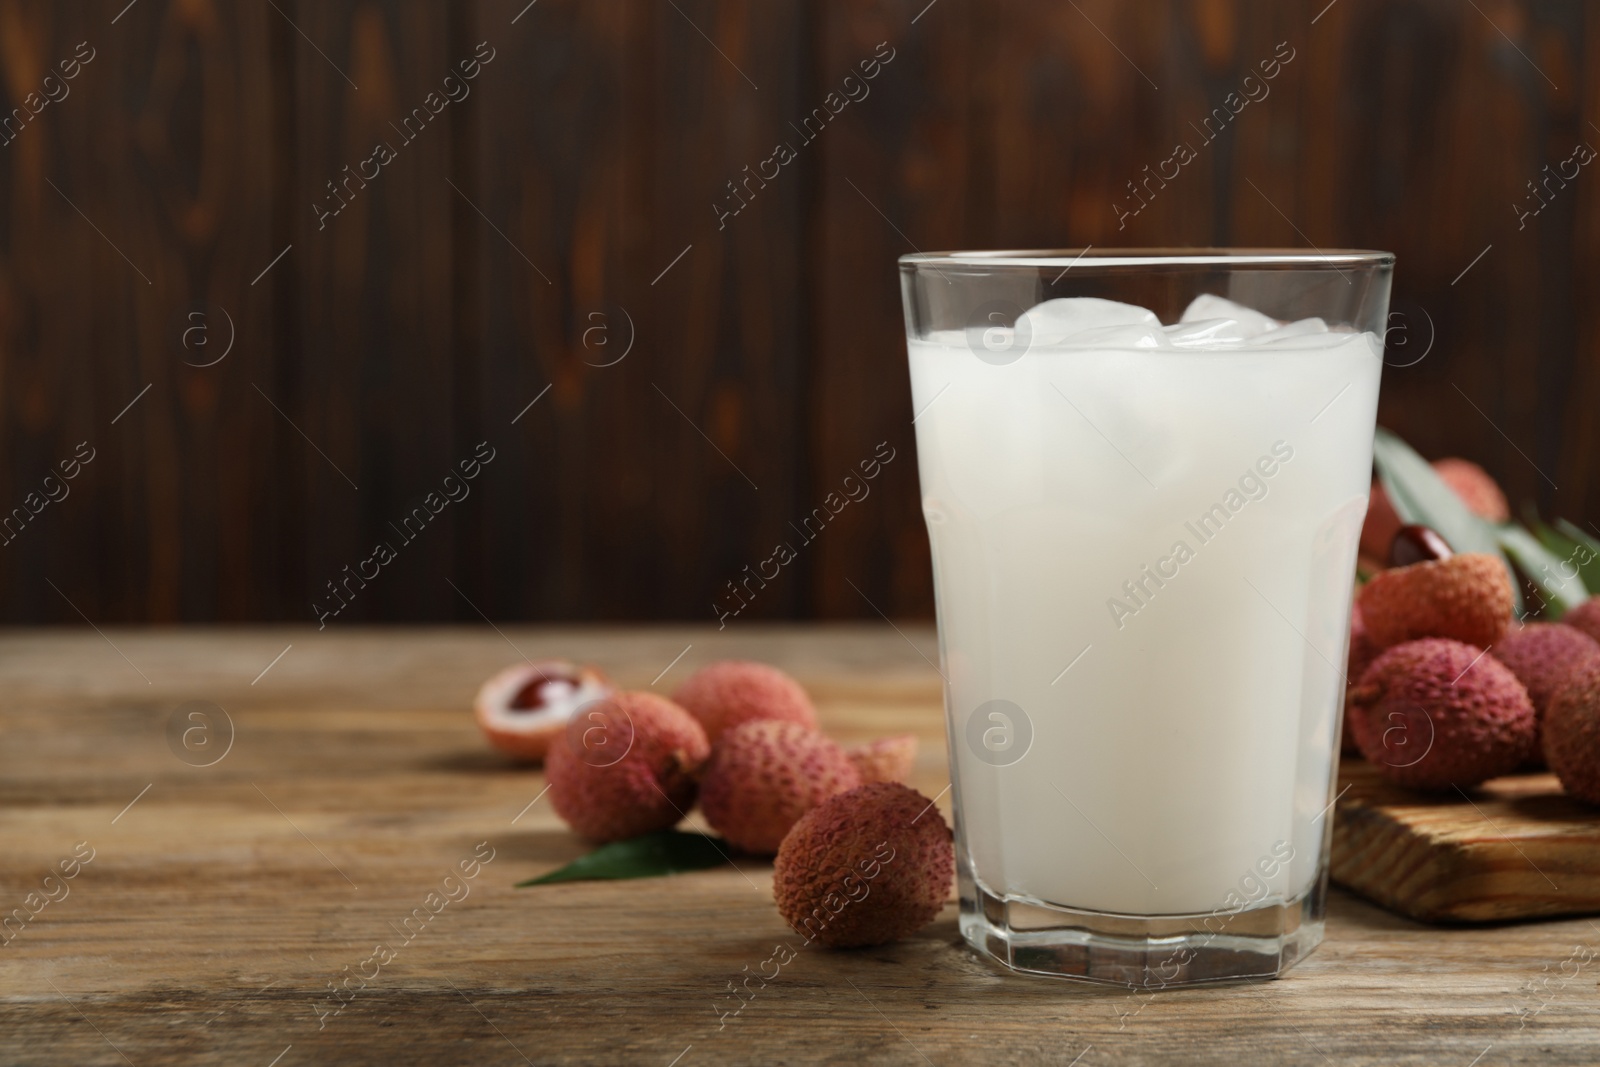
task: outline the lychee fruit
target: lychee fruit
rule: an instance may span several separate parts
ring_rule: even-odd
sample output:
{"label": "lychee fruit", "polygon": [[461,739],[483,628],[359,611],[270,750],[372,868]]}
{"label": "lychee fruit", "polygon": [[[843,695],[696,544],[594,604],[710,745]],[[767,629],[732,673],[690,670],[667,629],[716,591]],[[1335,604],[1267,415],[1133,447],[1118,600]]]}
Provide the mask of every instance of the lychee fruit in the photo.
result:
{"label": "lychee fruit", "polygon": [[1368,507],[1360,537],[1360,553],[1378,561],[1387,561],[1391,543],[1402,522],[1380,481],[1375,478],[1371,484]]}
{"label": "lychee fruit", "polygon": [[772,855],[796,821],[824,799],[859,786],[861,776],[842,748],[824,735],[795,722],[754,721],[732,728],[715,743],[701,783],[701,807],[709,824],[734,846],[754,854]]}
{"label": "lychee fruit", "polygon": [[474,715],[491,746],[519,759],[542,762],[553,739],[561,734],[577,707],[612,693],[611,685],[598,669],[564,660],[546,660],[516,664],[499,672],[481,685],[474,702]]}
{"label": "lychee fruit", "polygon": [[1510,519],[1510,508],[1504,492],[1495,480],[1478,464],[1458,457],[1445,457],[1430,464],[1440,477],[1467,506],[1475,514],[1493,523],[1504,523]]}
{"label": "lychee fruit", "polygon": [[884,738],[847,749],[846,754],[859,772],[862,783],[881,782],[904,782],[912,772],[918,747],[916,735],[904,734]]}
{"label": "lychee fruit", "polygon": [[729,730],[746,722],[762,720],[789,721],[814,730],[818,725],[815,710],[804,689],[789,674],[769,665],[751,661],[726,660],[712,663],[691,675],[673,694],[673,699],[698,719],[713,743]]}
{"label": "lychee fruit", "polygon": [[1345,696],[1347,707],[1342,729],[1342,753],[1359,756],[1360,752],[1352,731],[1351,715],[1348,709],[1349,693],[1378,654],[1378,650],[1373,647],[1367,634],[1359,601],[1351,606],[1351,627],[1347,663]]}
{"label": "lychee fruit", "polygon": [[1407,641],[1428,637],[1450,638],[1485,648],[1499,639],[1510,622],[1513,608],[1513,595],[1509,572],[1497,556],[1482,553],[1471,553],[1390,569],[1373,576],[1360,590],[1359,600],[1367,633],[1374,647],[1382,650]]}
{"label": "lychee fruit", "polygon": [[781,915],[800,936],[834,947],[876,946],[911,935],[935,918],[947,902],[954,871],[952,833],[931,799],[899,783],[870,783],[826,800],[801,819],[783,841],[774,865],[774,895]]}
{"label": "lychee fruit", "polygon": [[1578,668],[1552,700],[1543,722],[1542,739],[1543,754],[1550,769],[1555,772],[1567,793],[1591,804],[1600,804],[1600,660],[1590,660]]}
{"label": "lychee fruit", "polygon": [[1491,648],[1491,654],[1512,671],[1525,686],[1538,716],[1544,717],[1552,699],[1576,669],[1589,660],[1600,658],[1600,643],[1581,631],[1561,623],[1532,622],[1520,629],[1508,632]]}
{"label": "lychee fruit", "polygon": [[550,748],[546,765],[554,811],[583,837],[603,844],[674,827],[693,805],[697,791],[696,778],[709,754],[710,745],[699,722],[671,701],[649,692],[618,692],[582,706]]}
{"label": "lychee fruit", "polygon": [[1562,624],[1578,629],[1600,642],[1600,596],[1593,596],[1568,611],[1562,617]]}
{"label": "lychee fruit", "polygon": [[[1461,458],[1449,457],[1432,462],[1432,468],[1473,513],[1492,522],[1499,523],[1507,521],[1510,515],[1509,505],[1503,492],[1495,481],[1478,465]],[[1360,539],[1360,551],[1375,560],[1388,559],[1391,542],[1402,522],[1380,481],[1373,480],[1367,513]]]}
{"label": "lychee fruit", "polygon": [[1513,772],[1531,755],[1538,723],[1525,687],[1507,667],[1471,644],[1440,638],[1428,638],[1400,644],[1384,652],[1371,664],[1349,696],[1348,715],[1362,753],[1386,777],[1402,785],[1424,789],[1466,788],[1489,778]]}

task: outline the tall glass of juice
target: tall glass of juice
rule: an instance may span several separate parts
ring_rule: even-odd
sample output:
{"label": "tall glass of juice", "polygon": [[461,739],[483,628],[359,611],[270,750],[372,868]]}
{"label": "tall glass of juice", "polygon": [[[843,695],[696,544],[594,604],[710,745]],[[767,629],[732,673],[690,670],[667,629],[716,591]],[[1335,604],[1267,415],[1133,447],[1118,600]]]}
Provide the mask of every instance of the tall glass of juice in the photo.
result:
{"label": "tall glass of juice", "polygon": [[923,509],[931,540],[953,786],[962,934],[972,946],[1018,971],[1147,987],[1281,974],[1321,941],[1355,555],[1367,501],[1393,255],[1373,251],[1095,250],[923,253],[900,259]]}

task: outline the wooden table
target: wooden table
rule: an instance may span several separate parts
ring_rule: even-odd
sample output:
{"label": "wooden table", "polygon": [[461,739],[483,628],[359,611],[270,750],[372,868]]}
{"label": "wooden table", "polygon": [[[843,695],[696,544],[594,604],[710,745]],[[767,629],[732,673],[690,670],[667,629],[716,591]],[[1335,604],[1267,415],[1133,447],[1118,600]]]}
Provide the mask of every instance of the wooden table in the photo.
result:
{"label": "wooden table", "polygon": [[[788,933],[770,901],[770,866],[759,862],[663,880],[510,888],[584,851],[551,813],[539,772],[515,768],[485,750],[467,708],[478,681],[522,652],[587,658],[628,686],[669,688],[697,664],[723,656],[755,656],[790,668],[812,689],[828,728],[844,740],[914,730],[926,741],[914,783],[933,796],[947,783],[932,632],[925,628],[761,628],[710,629],[184,630],[13,632],[0,641],[0,914],[39,908],[0,950],[0,1062],[36,1064],[135,1064],[639,1063],[661,1067],[714,1063],[1423,1064],[1594,1063],[1600,1056],[1600,928],[1586,919],[1484,928],[1436,928],[1400,919],[1336,890],[1324,946],[1282,981],[1137,996],[1118,990],[1015,977],[982,962],[958,941],[953,903],[939,921],[909,942],[855,953],[808,949],[720,1031],[714,1005],[747,964],[753,972]],[[169,721],[206,703],[223,707],[234,725],[233,745],[212,766],[190,766],[168,744]],[[461,898],[402,925],[474,851],[491,856]],[[360,970],[372,979],[333,1016],[328,984]],[[45,882],[64,860],[75,878]],[[387,962],[369,962],[378,943],[392,947]]]}

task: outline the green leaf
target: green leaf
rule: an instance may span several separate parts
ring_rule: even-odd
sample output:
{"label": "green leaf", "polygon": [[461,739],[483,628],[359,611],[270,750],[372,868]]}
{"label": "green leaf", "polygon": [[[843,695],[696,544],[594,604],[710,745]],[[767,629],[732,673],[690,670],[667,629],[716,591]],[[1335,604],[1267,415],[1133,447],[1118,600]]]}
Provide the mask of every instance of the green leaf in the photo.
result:
{"label": "green leaf", "polygon": [[1548,550],[1560,557],[1567,558],[1575,552],[1577,544],[1541,520],[1530,508],[1524,515],[1524,524]]}
{"label": "green leaf", "polygon": [[1589,595],[1584,582],[1572,565],[1551,550],[1532,534],[1517,525],[1509,523],[1497,528],[1500,542],[1538,590],[1546,605],[1547,619],[1558,620],[1568,610],[1587,599]]}
{"label": "green leaf", "polygon": [[1571,552],[1562,556],[1578,568],[1579,573],[1586,587],[1590,590],[1600,590],[1600,541],[1567,520],[1557,520],[1556,526],[1572,543]]}
{"label": "green leaf", "polygon": [[631,839],[607,844],[557,870],[516,884],[519,887],[575,881],[645,878],[716,867],[730,862],[725,847],[718,839],[700,833],[663,831]]}
{"label": "green leaf", "polygon": [[1403,523],[1426,525],[1439,533],[1456,553],[1484,553],[1497,556],[1512,574],[1512,586],[1517,612],[1524,610],[1521,587],[1502,549],[1499,534],[1495,526],[1472,512],[1419,454],[1396,435],[1380,427],[1375,435],[1374,458],[1381,482]]}

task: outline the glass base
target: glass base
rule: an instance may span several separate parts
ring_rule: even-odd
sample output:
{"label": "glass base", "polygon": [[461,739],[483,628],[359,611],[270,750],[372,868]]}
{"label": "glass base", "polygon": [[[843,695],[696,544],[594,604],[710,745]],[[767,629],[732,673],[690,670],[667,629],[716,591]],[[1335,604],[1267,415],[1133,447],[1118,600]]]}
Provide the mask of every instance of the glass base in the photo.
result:
{"label": "glass base", "polygon": [[1020,973],[1109,984],[1148,990],[1218,981],[1275,978],[1309,954],[1323,939],[1327,878],[1326,865],[1307,892],[1287,903],[1266,903],[1250,909],[1191,915],[1130,916],[1075,909],[991,893],[960,863],[960,929],[965,940],[977,951]]}

